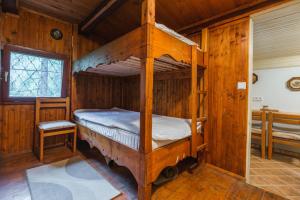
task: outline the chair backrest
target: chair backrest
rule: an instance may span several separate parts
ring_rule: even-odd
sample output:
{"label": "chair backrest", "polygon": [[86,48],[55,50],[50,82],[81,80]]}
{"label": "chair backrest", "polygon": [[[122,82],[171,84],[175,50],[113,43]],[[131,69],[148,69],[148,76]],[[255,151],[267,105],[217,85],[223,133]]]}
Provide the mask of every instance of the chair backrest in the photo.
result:
{"label": "chair backrest", "polygon": [[261,123],[263,126],[266,122],[266,111],[252,111],[252,124]]}
{"label": "chair backrest", "polygon": [[261,129],[261,133],[264,134],[266,131],[266,112],[264,111],[252,111],[252,128],[256,128]]}
{"label": "chair backrest", "polygon": [[42,98],[38,97],[39,98],[36,98],[35,117],[35,123],[37,126],[40,122],[40,114],[42,109],[64,108],[65,110],[65,120],[69,120],[70,116],[70,99],[69,97],[63,98]]}
{"label": "chair backrest", "polygon": [[252,120],[258,121],[262,121],[263,115],[263,111],[252,111]]}
{"label": "chair backrest", "polygon": [[270,112],[269,115],[269,130],[275,129],[278,130],[291,132],[300,133],[300,115],[296,114],[292,114],[276,112]]}

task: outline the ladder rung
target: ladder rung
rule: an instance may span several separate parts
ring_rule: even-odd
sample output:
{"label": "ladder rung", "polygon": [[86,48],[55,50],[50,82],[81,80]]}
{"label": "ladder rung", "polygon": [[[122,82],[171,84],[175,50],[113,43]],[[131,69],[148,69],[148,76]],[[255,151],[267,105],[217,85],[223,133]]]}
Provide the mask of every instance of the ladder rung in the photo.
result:
{"label": "ladder rung", "polygon": [[196,147],[197,152],[205,150],[207,148],[207,144],[205,143],[203,144],[202,144],[198,146],[197,145],[197,149]]}
{"label": "ladder rung", "polygon": [[198,94],[202,94],[206,95],[207,93],[207,91],[198,91]]}
{"label": "ladder rung", "polygon": [[207,117],[201,117],[197,119],[197,122],[203,122],[207,121]]}

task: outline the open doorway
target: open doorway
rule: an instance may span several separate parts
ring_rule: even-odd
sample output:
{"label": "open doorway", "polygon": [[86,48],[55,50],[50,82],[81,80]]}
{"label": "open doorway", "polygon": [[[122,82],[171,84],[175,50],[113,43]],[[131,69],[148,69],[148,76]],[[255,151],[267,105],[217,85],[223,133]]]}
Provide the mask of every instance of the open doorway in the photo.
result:
{"label": "open doorway", "polygon": [[300,1],[294,1],[252,16],[253,26],[253,69],[249,70],[253,72],[251,92],[251,125],[250,129],[251,135],[251,151],[248,181],[251,184],[290,199],[300,199]]}

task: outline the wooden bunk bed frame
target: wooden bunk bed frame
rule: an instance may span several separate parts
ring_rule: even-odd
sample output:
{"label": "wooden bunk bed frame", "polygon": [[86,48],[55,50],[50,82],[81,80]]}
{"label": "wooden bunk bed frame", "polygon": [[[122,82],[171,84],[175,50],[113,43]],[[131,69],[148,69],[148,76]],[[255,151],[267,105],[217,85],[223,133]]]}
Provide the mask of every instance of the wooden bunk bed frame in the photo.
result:
{"label": "wooden bunk bed frame", "polygon": [[[118,165],[125,166],[129,169],[135,178],[138,184],[138,199],[151,199],[151,186],[165,167],[175,165],[180,161],[189,156],[197,158],[198,152],[207,148],[207,126],[205,114],[207,113],[207,72],[204,73],[204,81],[199,89],[197,81],[197,72],[199,68],[206,69],[207,65],[207,30],[202,31],[202,50],[198,49],[196,45],[189,45],[155,27],[155,0],[144,0],[142,3],[142,13],[141,26],[129,33],[98,49],[95,54],[90,57],[93,59],[82,59],[86,62],[90,62],[86,66],[94,66],[100,63],[108,65],[125,60],[133,56],[140,59],[141,66],[140,77],[140,141],[139,152],[125,145],[119,143],[99,134],[97,136],[97,142],[101,144],[101,147],[97,147],[103,155],[108,157],[115,161]],[[180,140],[154,150],[152,150],[152,120],[154,65],[163,55],[168,55],[173,59],[182,63],[188,64],[191,68],[191,113],[191,128],[192,132],[191,137]],[[205,129],[203,135],[197,134],[197,121],[201,120]],[[88,131],[87,128],[79,125],[79,132]],[[76,89],[73,83],[73,95],[76,95]],[[200,103],[204,109],[199,112]],[[200,94],[200,102],[197,100]],[[76,68],[76,62],[74,67]]]}

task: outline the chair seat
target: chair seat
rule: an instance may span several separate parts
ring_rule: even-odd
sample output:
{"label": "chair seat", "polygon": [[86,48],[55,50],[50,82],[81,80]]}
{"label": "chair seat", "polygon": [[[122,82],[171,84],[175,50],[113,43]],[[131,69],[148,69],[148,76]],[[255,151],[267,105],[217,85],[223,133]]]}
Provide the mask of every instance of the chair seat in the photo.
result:
{"label": "chair seat", "polygon": [[69,122],[71,121],[62,120],[60,121],[55,121],[45,122],[41,122],[38,127],[39,127],[40,130],[44,130],[45,131],[61,129],[75,127],[76,125],[76,124]]}
{"label": "chair seat", "polygon": [[300,142],[300,133],[287,132],[283,132],[275,131],[271,134],[275,137],[284,138],[284,139],[299,140]]}

